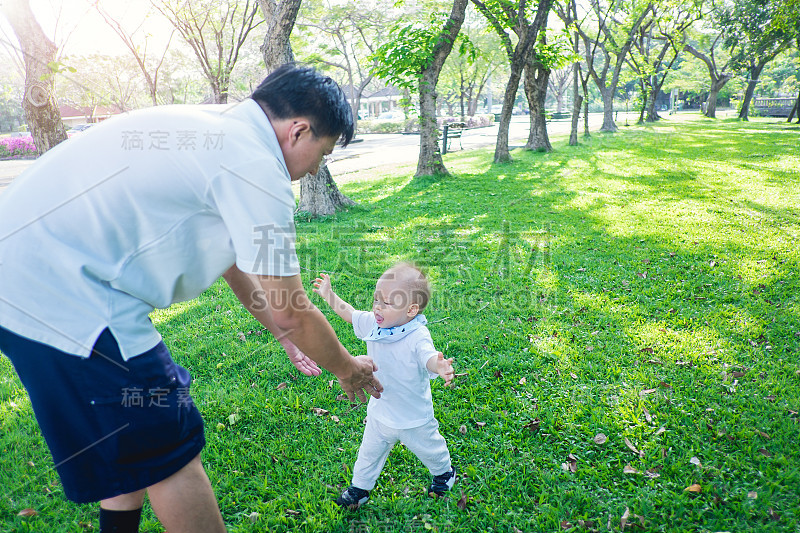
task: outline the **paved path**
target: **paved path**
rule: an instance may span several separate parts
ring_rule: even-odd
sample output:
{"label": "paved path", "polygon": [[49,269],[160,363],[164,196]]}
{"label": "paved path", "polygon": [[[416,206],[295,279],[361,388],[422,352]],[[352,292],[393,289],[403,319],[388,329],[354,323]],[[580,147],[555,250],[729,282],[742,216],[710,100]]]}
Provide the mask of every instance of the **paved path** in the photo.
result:
{"label": "paved path", "polygon": [[[329,167],[336,180],[340,176],[346,180],[346,174],[387,165],[411,164],[417,161],[419,153],[419,135],[383,134],[361,134],[358,142],[353,143],[346,148],[335,150]],[[499,125],[495,124],[487,127],[465,130],[462,136],[460,146],[457,139],[451,140],[450,152],[459,151],[461,146],[465,150],[495,145]],[[0,161],[0,192],[28,167],[34,160],[15,160],[13,161]],[[527,141],[529,122],[529,116],[514,116],[509,131],[509,144],[511,148],[525,145]],[[551,137],[569,134],[570,120],[557,120],[548,123],[548,132]],[[590,114],[590,128],[596,130],[602,122],[602,114]]]}
{"label": "paved path", "polygon": [[0,161],[0,194],[5,187],[13,181],[13,179],[21,173],[35,161],[32,160],[12,160],[8,161]]}

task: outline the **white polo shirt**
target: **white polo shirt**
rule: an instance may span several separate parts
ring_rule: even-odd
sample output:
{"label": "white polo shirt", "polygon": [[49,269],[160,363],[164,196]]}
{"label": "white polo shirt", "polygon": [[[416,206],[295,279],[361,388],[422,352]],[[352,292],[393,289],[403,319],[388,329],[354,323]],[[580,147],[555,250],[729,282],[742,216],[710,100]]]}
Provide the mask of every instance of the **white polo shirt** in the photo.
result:
{"label": "white polo shirt", "polygon": [[258,103],[250,99],[232,106],[162,106],[134,112],[102,123],[48,151],[0,196],[0,325],[18,334],[75,355],[89,357],[95,340],[106,327],[115,335],[125,360],[153,348],[161,338],[147,316],[152,310],[197,297],[235,263],[244,272],[288,277],[300,273],[294,249],[293,213],[296,206],[289,175],[275,133]]}

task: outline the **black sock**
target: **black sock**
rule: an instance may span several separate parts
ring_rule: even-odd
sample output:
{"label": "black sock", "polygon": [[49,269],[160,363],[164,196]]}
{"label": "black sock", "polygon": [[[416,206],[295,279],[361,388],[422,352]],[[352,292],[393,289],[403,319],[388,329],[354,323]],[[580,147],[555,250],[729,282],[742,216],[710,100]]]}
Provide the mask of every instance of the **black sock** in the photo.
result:
{"label": "black sock", "polygon": [[99,523],[100,527],[100,533],[138,533],[142,508],[134,510],[124,511],[108,510],[101,507]]}

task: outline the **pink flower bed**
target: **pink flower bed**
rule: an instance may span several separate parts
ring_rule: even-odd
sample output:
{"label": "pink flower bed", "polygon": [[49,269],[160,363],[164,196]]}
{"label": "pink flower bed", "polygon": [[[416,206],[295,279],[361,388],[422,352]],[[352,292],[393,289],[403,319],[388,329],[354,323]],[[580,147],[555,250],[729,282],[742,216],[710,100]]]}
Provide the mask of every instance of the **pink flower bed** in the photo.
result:
{"label": "pink flower bed", "polygon": [[29,136],[25,137],[10,137],[0,138],[0,158],[19,158],[37,155],[36,149],[32,137]]}

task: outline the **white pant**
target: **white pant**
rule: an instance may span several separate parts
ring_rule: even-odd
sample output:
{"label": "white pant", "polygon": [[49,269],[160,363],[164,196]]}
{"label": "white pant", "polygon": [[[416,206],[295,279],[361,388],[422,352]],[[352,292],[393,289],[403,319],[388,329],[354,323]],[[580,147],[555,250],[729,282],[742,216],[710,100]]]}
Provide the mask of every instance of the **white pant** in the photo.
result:
{"label": "white pant", "polygon": [[404,445],[418,457],[434,476],[449,472],[451,465],[450,455],[445,440],[438,431],[439,423],[434,419],[422,426],[406,429],[397,429],[389,427],[368,416],[357,460],[354,467],[352,485],[365,490],[373,489],[391,450],[397,441],[401,441]]}

